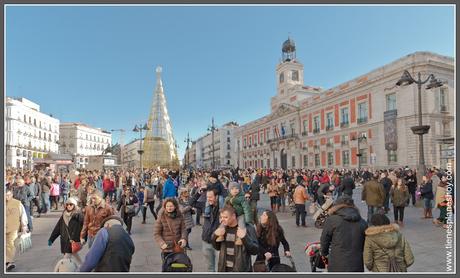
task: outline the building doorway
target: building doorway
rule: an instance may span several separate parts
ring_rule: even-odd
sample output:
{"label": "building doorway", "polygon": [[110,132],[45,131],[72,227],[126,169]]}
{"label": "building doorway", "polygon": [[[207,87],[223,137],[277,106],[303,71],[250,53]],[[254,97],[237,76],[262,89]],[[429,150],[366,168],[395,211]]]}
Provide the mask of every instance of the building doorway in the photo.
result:
{"label": "building doorway", "polygon": [[285,170],[287,169],[287,153],[285,149],[282,149],[281,152],[281,158],[280,156],[281,164],[281,168]]}

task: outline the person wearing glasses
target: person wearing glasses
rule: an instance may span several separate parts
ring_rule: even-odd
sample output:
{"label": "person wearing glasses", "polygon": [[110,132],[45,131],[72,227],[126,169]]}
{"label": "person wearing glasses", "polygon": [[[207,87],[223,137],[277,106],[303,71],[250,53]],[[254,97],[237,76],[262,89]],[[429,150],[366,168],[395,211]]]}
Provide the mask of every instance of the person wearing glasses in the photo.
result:
{"label": "person wearing glasses", "polygon": [[65,209],[62,214],[55,226],[52,232],[48,241],[48,246],[51,246],[56,239],[60,236],[61,249],[61,253],[64,254],[64,258],[70,258],[74,257],[77,263],[81,264],[81,259],[78,254],[78,252],[72,254],[72,242],[80,243],[80,235],[83,225],[84,217],[77,205],[77,200],[72,197],[66,200]]}

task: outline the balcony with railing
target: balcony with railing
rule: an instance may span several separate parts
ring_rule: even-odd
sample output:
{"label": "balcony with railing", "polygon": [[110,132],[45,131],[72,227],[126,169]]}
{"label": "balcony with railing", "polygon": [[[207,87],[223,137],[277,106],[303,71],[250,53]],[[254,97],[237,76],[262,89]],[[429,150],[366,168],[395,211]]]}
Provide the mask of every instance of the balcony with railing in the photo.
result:
{"label": "balcony with railing", "polygon": [[301,133],[302,136],[306,136],[308,133],[309,132],[305,131]]}
{"label": "balcony with railing", "polygon": [[293,140],[298,139],[298,136],[295,134],[290,134],[292,135],[288,135],[277,137],[278,138],[269,139],[267,140],[267,144],[278,142],[280,142],[284,140]]}
{"label": "balcony with railing", "polygon": [[362,118],[358,118],[357,121],[358,124],[362,124],[367,123],[368,119],[367,117],[360,117]]}
{"label": "balcony with railing", "polygon": [[347,141],[341,141],[341,145],[344,146],[348,146],[349,144],[349,142]]}
{"label": "balcony with railing", "polygon": [[314,134],[316,134],[320,132],[320,128],[314,128],[313,131]]}
{"label": "balcony with railing", "polygon": [[334,129],[333,125],[327,125],[326,127],[326,131],[330,131]]}
{"label": "balcony with railing", "polygon": [[329,142],[326,144],[327,149],[328,148],[332,148],[333,147],[333,143]]}
{"label": "balcony with railing", "polygon": [[340,127],[343,128],[347,128],[349,126],[349,122],[347,121],[348,122],[344,122],[340,123]]}

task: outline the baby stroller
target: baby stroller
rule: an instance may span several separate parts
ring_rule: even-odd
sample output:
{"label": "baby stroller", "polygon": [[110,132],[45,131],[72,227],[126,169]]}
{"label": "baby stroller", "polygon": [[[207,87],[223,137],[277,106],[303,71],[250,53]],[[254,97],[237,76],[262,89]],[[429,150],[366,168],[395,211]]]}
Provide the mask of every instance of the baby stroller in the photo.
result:
{"label": "baby stroller", "polygon": [[321,247],[319,242],[307,242],[305,249],[306,256],[309,262],[310,262],[311,270],[313,272],[317,272],[317,269],[322,269],[326,270],[327,268],[327,264],[322,258],[320,254],[320,247]]}
{"label": "baby stroller", "polygon": [[[289,257],[286,257],[290,260],[290,265],[285,264],[281,263],[275,265],[270,269],[269,270],[268,266],[265,261],[255,261],[253,267],[253,271],[256,272],[296,272],[296,268],[295,263],[292,257],[293,256]],[[271,258],[279,258],[278,256],[274,256]]]}
{"label": "baby stroller", "polygon": [[172,253],[167,255],[164,259],[162,267],[162,272],[192,272],[193,268],[193,266],[190,259],[186,254],[187,253]]}
{"label": "baby stroller", "polygon": [[315,222],[314,224],[316,228],[322,229],[326,220],[329,215],[328,214],[328,210],[332,207],[333,203],[333,201],[332,197],[326,197],[324,204],[321,206],[317,205],[317,209],[312,218],[316,221]]}

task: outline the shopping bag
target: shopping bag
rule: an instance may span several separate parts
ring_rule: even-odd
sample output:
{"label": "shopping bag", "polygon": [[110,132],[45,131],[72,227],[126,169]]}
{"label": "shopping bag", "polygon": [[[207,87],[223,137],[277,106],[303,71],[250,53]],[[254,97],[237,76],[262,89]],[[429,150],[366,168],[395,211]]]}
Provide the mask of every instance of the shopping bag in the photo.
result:
{"label": "shopping bag", "polygon": [[30,231],[29,233],[22,233],[16,238],[15,243],[16,250],[17,250],[20,255],[32,247],[31,235]]}

